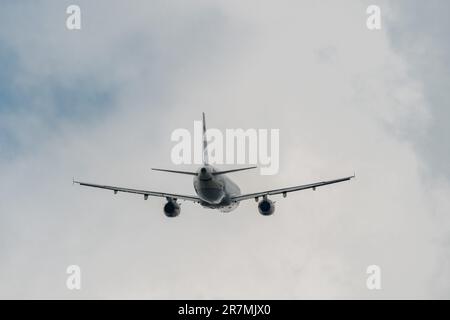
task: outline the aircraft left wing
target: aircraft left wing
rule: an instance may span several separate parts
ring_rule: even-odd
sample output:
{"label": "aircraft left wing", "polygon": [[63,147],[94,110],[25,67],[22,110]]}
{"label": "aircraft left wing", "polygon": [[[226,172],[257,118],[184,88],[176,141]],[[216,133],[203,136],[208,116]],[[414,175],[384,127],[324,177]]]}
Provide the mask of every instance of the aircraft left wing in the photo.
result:
{"label": "aircraft left wing", "polygon": [[297,191],[308,189],[312,189],[314,190],[318,187],[342,182],[347,181],[355,177],[355,175],[350,176],[333,180],[324,181],[308,184],[290,187],[259,192],[249,194],[239,195],[230,199],[237,202],[244,200],[255,198],[255,199],[266,196],[271,195],[283,194],[285,197],[287,193]]}
{"label": "aircraft left wing", "polygon": [[76,183],[82,186],[86,186],[110,190],[114,191],[115,195],[118,192],[124,192],[138,194],[143,195],[145,200],[150,196],[166,198],[177,199],[185,200],[195,202],[199,202],[202,200],[199,198],[194,196],[186,195],[175,194],[160,192],[151,191],[134,189],[113,186],[94,184],[76,181],[73,181],[73,183]]}

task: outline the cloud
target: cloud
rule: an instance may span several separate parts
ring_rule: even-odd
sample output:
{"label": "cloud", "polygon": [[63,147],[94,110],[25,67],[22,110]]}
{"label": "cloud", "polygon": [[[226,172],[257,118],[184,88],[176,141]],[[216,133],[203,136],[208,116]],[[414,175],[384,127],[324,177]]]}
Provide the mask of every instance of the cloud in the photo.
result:
{"label": "cloud", "polygon": [[422,177],[428,199],[431,207],[430,214],[436,222],[436,243],[440,248],[440,260],[438,269],[434,281],[435,293],[447,298],[450,291],[449,285],[449,276],[447,271],[450,260],[447,252],[450,235],[448,231],[449,222],[448,215],[448,198],[450,171],[449,163],[450,155],[445,145],[450,133],[447,123],[450,115],[447,106],[450,100],[448,71],[449,67],[447,62],[450,54],[449,45],[445,40],[449,35],[449,22],[444,13],[449,9],[449,4],[444,1],[433,0],[425,6],[420,1],[400,1],[395,3],[392,17],[389,26],[389,38],[392,48],[404,58],[408,66],[408,75],[421,82],[423,99],[427,109],[428,119],[425,126],[421,128],[406,120],[399,125],[404,132],[403,138],[412,144],[421,163]]}
{"label": "cloud", "polygon": [[[81,2],[83,31],[72,33],[64,29],[65,3],[54,6],[44,2],[38,5],[8,4],[0,17],[8,25],[21,20],[21,27],[0,35],[5,51],[1,64],[12,66],[0,80],[2,97],[15,97],[1,107],[0,133],[7,132],[9,143],[2,143],[0,195],[1,248],[0,297],[39,298],[386,298],[448,297],[448,288],[438,283],[449,276],[441,263],[447,261],[445,231],[449,221],[442,214],[448,207],[446,182],[424,184],[424,164],[413,143],[406,138],[405,122],[414,123],[419,132],[426,132],[431,118],[423,79],[409,73],[409,60],[393,48],[390,31],[370,32],[365,26],[365,3],[354,3],[343,7],[331,1],[318,4],[288,1],[275,5],[270,2],[199,1],[189,5],[179,2]],[[232,214],[224,215],[183,202],[181,217],[169,221],[162,215],[162,201],[75,187],[70,184],[72,176],[95,182],[187,193],[193,193],[190,178],[149,172],[150,166],[170,166],[170,132],[183,126],[189,129],[205,110],[211,128],[280,128],[281,150],[279,176],[253,176],[251,172],[232,175],[244,192],[309,182],[358,172],[356,181],[277,199],[277,211],[270,219],[258,215],[255,202],[244,202]],[[66,266],[77,263],[82,269],[82,290],[74,293],[65,288]],[[366,267],[371,264],[381,265],[383,290],[376,292],[366,290]],[[399,9],[384,5],[388,14],[394,15]],[[18,86],[5,85],[13,78]],[[13,156],[3,155],[15,149]]]}
{"label": "cloud", "polygon": [[450,98],[448,93],[449,83],[448,75],[449,67],[447,63],[450,52],[449,43],[444,40],[448,37],[449,23],[444,14],[449,7],[447,2],[434,0],[427,5],[415,1],[413,6],[410,2],[400,1],[394,5],[396,14],[392,18],[389,28],[390,41],[394,50],[402,55],[408,63],[408,71],[412,77],[419,79],[423,87],[423,93],[431,119],[425,130],[419,130],[413,125],[406,123],[404,125],[407,134],[405,138],[413,141],[419,154],[425,161],[428,169],[434,178],[443,176],[448,180],[450,176],[449,157],[448,148],[443,147],[443,142],[450,133],[446,122],[449,117],[448,105]]}

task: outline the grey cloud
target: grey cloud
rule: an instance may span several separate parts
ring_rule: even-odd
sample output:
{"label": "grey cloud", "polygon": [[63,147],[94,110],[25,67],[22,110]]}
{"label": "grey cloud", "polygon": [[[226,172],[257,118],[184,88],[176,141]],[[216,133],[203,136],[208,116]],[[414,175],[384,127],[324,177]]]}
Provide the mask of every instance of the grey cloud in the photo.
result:
{"label": "grey cloud", "polygon": [[[425,126],[427,111],[419,81],[407,72],[407,60],[393,51],[386,33],[369,33],[365,27],[365,3],[349,3],[345,8],[337,3],[284,2],[276,5],[272,2],[200,1],[187,5],[182,2],[85,2],[80,3],[85,18],[82,33],[68,35],[60,28],[63,5],[9,6],[4,22],[12,25],[24,9],[34,13],[33,25],[40,37],[28,32],[30,27],[17,28],[13,34],[2,33],[25,70],[28,81],[47,80],[42,75],[86,83],[82,100],[103,111],[91,121],[69,121],[47,142],[33,139],[39,132],[49,130],[45,121],[39,130],[29,132],[18,118],[14,134],[24,133],[37,146],[31,152],[1,163],[0,240],[0,297],[41,298],[342,298],[448,297],[447,285],[442,285],[449,273],[441,267],[446,260],[444,230],[450,223],[438,214],[450,207],[443,197],[448,190],[448,184],[423,186],[421,163],[415,149],[391,130],[401,130],[406,118]],[[277,199],[277,212],[267,220],[257,214],[255,202],[245,202],[231,215],[220,215],[184,202],[180,219],[168,220],[162,215],[162,201],[85,189],[71,185],[72,176],[92,181],[133,187],[193,193],[190,178],[149,172],[152,165],[170,165],[170,132],[176,128],[190,126],[206,110],[209,126],[221,128],[281,128],[281,170],[278,176],[264,177],[248,173],[234,176],[244,192],[305,182],[357,172],[357,178],[352,183]],[[80,264],[83,274],[83,289],[77,293],[65,289],[65,268],[70,264]],[[379,263],[383,271],[383,291],[373,292],[365,289],[366,266]],[[111,108],[104,108],[88,94],[105,87],[113,91]],[[58,94],[72,96],[73,91],[49,84]],[[90,117],[89,108],[82,109],[84,117]],[[50,110],[58,110],[52,100]]]}
{"label": "grey cloud", "polygon": [[449,231],[448,204],[448,184],[450,177],[450,153],[447,142],[450,136],[450,131],[448,123],[450,116],[449,106],[450,102],[450,69],[448,62],[450,55],[450,46],[447,40],[450,34],[450,23],[446,15],[450,7],[447,1],[434,0],[425,3],[418,1],[398,1],[393,4],[395,14],[388,21],[387,27],[393,49],[407,61],[409,76],[420,81],[423,92],[424,101],[429,117],[425,128],[418,128],[414,122],[406,121],[400,125],[404,130],[403,139],[412,143],[423,165],[422,178],[427,188],[428,201],[433,204],[429,217],[440,222],[435,231],[437,235],[435,241],[439,243],[441,259],[438,266],[434,272],[434,280],[433,292],[442,297],[448,297],[450,290],[450,278],[447,270],[450,263],[448,252],[450,235]]}
{"label": "grey cloud", "polygon": [[450,34],[450,24],[446,14],[450,8],[450,4],[445,1],[435,0],[425,3],[418,1],[398,1],[393,4],[396,13],[392,20],[387,24],[392,45],[401,55],[407,59],[410,75],[421,80],[424,90],[424,94],[430,114],[431,120],[424,132],[406,124],[407,130],[407,138],[412,139],[421,155],[426,162],[428,169],[434,176],[445,176],[448,180],[450,176],[450,149],[446,147],[446,141],[450,136],[450,130],[448,124],[450,117],[450,93],[450,81],[449,77],[450,67],[448,63],[450,56],[450,46],[447,40]]}

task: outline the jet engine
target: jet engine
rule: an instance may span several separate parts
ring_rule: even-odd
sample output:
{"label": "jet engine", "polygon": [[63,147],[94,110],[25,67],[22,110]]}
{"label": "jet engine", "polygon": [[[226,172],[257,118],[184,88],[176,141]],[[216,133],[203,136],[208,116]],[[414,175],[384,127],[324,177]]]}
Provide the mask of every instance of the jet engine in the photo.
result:
{"label": "jet engine", "polygon": [[168,200],[164,207],[164,214],[168,217],[177,217],[180,213],[180,207],[178,203],[174,200]]}
{"label": "jet engine", "polygon": [[266,198],[259,202],[258,207],[259,212],[261,215],[268,216],[274,213],[275,209],[275,203],[270,200]]}

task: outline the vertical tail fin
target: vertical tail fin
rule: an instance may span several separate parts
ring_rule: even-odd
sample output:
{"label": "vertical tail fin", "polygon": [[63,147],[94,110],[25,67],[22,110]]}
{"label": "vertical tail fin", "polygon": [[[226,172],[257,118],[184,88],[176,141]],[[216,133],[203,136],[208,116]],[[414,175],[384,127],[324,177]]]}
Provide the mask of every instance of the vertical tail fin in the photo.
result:
{"label": "vertical tail fin", "polygon": [[202,152],[203,158],[203,164],[208,164],[208,152],[207,148],[208,142],[207,144],[206,127],[205,118],[205,114],[203,111],[202,115],[203,133],[203,148]]}

